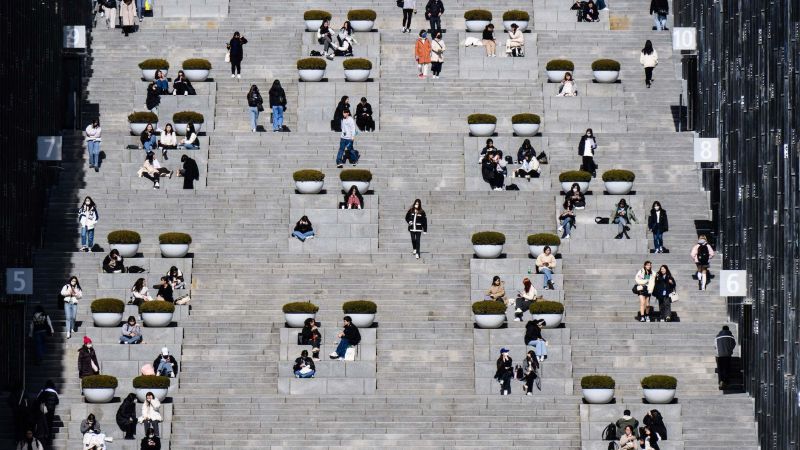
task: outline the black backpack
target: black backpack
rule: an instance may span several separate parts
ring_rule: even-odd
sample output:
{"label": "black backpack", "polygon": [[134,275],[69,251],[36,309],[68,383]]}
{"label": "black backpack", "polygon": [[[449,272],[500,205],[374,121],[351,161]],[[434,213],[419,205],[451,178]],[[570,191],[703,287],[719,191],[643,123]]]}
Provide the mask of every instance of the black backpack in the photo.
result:
{"label": "black backpack", "polygon": [[615,423],[611,423],[605,427],[602,433],[602,439],[605,440],[610,440],[614,441],[617,440],[616,429]]}
{"label": "black backpack", "polygon": [[708,265],[709,261],[710,253],[708,248],[708,244],[698,244],[697,257],[699,265]]}

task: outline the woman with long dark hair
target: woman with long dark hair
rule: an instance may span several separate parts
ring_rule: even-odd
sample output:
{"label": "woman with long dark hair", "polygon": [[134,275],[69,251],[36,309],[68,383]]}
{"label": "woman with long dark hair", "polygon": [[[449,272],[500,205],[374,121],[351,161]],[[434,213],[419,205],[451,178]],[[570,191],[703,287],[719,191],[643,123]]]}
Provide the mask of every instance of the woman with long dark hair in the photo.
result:
{"label": "woman with long dark hair", "polygon": [[156,133],[155,129],[152,123],[148,123],[145,128],[140,135],[140,140],[143,149],[147,152],[152,150],[156,148],[158,144],[158,137]]}
{"label": "woman with long dark hair", "polygon": [[523,286],[523,290],[517,292],[517,296],[515,302],[515,321],[521,321],[523,316],[524,312],[530,308],[531,304],[535,301],[538,294],[530,279],[526,277],[522,280]]}
{"label": "woman with long dark hair", "polygon": [[518,150],[517,155],[517,164],[521,164],[525,158],[526,154],[531,154],[535,159],[537,155],[535,149],[532,145],[529,139],[525,139]]}
{"label": "woman with long dark hair", "polygon": [[655,289],[656,278],[652,271],[652,265],[651,261],[645,261],[642,268],[637,273],[635,277],[635,283],[634,290],[639,299],[639,322],[651,321],[648,313],[649,306],[649,299]]}
{"label": "woman with long dark hair", "polygon": [[308,217],[304,215],[300,219],[296,224],[293,231],[292,235],[298,239],[303,242],[308,239],[312,239],[316,236],[312,225]]}
{"label": "woman with long dark hair", "polygon": [[187,150],[199,149],[199,140],[196,129],[194,124],[190,122],[187,125],[186,129],[185,138],[180,141],[180,147]]}
{"label": "woman with long dark hair", "polygon": [[99,171],[100,159],[101,130],[99,118],[95,118],[90,125],[87,126],[85,130],[87,150],[89,155],[89,167],[95,169],[95,173]]}
{"label": "woman with long dark hair", "polygon": [[577,183],[573,183],[570,190],[566,195],[569,200],[571,201],[572,205],[575,209],[584,209],[586,204],[584,195],[581,191],[581,186]]}
{"label": "woman with long dark hair", "polygon": [[578,148],[578,153],[582,158],[581,170],[591,173],[593,177],[595,177],[597,167],[594,162],[595,151],[597,147],[597,142],[592,129],[588,128],[583,136],[581,137]]}
{"label": "woman with long dark hair", "polygon": [[285,92],[281,85],[280,81],[275,79],[269,91],[269,101],[272,112],[272,124],[273,132],[279,132],[283,130],[283,115],[286,108],[287,101]]}
{"label": "woman with long dark hair", "polygon": [[133,304],[138,306],[147,301],[153,300],[149,295],[147,287],[145,283],[145,278],[138,278],[134,284],[131,289],[131,301],[129,301],[129,304]]}
{"label": "woman with long dark hair", "polygon": [[239,31],[235,31],[232,38],[227,45],[231,67],[231,78],[236,77],[241,78],[241,63],[243,59],[243,45],[248,42],[244,36],[240,35]]}
{"label": "woman with long dark hair", "polygon": [[357,187],[353,185],[344,196],[344,201],[340,204],[342,209],[364,209],[364,200]]}
{"label": "woman with long dark hair", "polygon": [[138,172],[139,176],[152,180],[154,189],[160,189],[160,177],[165,176],[172,178],[172,172],[167,169],[162,167],[152,151],[147,153],[142,166]]}
{"label": "woman with long dark hair", "polygon": [[184,70],[179,70],[177,76],[173,82],[173,90],[172,95],[192,95],[196,94],[196,93],[191,83],[186,77]]}
{"label": "woman with long dark hair", "polygon": [[653,294],[657,298],[659,305],[659,321],[671,321],[671,312],[672,296],[676,291],[676,283],[667,265],[662,265],[659,269],[655,276],[655,285]]}
{"label": "woman with long dark hair", "polygon": [[95,227],[99,219],[99,214],[95,203],[90,196],[86,196],[83,203],[78,211],[78,218],[81,229],[80,233],[81,239],[81,247],[80,251],[85,252],[91,252],[94,244],[94,239]]}
{"label": "woman with long dark hair", "polygon": [[82,289],[78,279],[76,276],[72,276],[62,288],[60,294],[63,299],[64,304],[65,316],[67,331],[67,340],[71,337],[72,332],[77,332],[76,322],[77,310],[79,301],[82,297]]}
{"label": "woman with long dark hair", "polygon": [[574,228],[576,220],[572,201],[570,197],[567,197],[564,202],[563,207],[564,208],[562,212],[559,216],[560,225],[557,231],[561,234],[560,239],[569,239],[572,228]]}
{"label": "woman with long dark hair", "polygon": [[533,350],[529,350],[526,355],[523,371],[524,371],[525,389],[526,395],[530,396],[532,393],[535,380],[538,378],[538,374],[539,362],[535,353]]}
{"label": "woman with long dark hair", "polygon": [[171,123],[167,123],[164,129],[161,134],[160,138],[159,145],[162,151],[162,155],[165,161],[168,160],[168,156],[167,151],[171,149],[177,149],[177,137],[174,129]]}
{"label": "woman with long dark hair", "polygon": [[615,237],[615,239],[621,239],[624,235],[626,239],[631,239],[627,232],[630,228],[628,226],[629,224],[638,222],[633,210],[627,203],[625,199],[620,199],[620,200],[612,211],[609,219],[611,224],[617,224],[618,228],[618,233]]}
{"label": "woman with long dark hair", "polygon": [[417,259],[420,259],[421,249],[421,236],[423,233],[427,233],[427,220],[425,211],[422,208],[420,199],[415,199],[413,204],[406,213],[405,218],[411,237],[413,253]]}
{"label": "woman with long dark hair", "polygon": [[653,233],[654,253],[664,253],[663,240],[663,233],[668,231],[668,222],[667,211],[662,208],[660,202],[654,201],[652,205],[648,219],[648,229]]}
{"label": "woman with long dark hair", "polygon": [[653,70],[658,63],[658,57],[657,53],[654,49],[651,41],[647,40],[640,54],[640,63],[644,67],[645,75],[645,82],[648,89],[650,87],[653,80],[652,78]]}
{"label": "woman with long dark hair", "polygon": [[246,96],[250,115],[250,127],[252,132],[257,132],[259,114],[263,109],[263,99],[256,84],[252,84]]}
{"label": "woman with long dark hair", "polygon": [[348,96],[342,96],[339,102],[336,107],[333,118],[331,122],[331,131],[341,132],[341,122],[343,118],[343,112],[350,109],[349,98]]}

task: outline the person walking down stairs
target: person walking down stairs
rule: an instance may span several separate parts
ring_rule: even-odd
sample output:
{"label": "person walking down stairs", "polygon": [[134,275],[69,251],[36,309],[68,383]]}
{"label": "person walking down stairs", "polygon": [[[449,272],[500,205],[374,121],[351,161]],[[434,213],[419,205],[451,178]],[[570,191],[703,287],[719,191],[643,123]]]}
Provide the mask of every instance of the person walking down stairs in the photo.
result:
{"label": "person walking down stairs", "polygon": [[431,62],[431,41],[426,37],[428,36],[426,30],[421,30],[415,44],[415,58],[418,68],[418,78],[423,80],[426,76]]}
{"label": "person walking down stairs", "polygon": [[444,60],[443,56],[446,49],[446,47],[443,41],[441,32],[436,31],[434,39],[431,43],[431,53],[432,75],[432,79],[438,79],[441,72]]}
{"label": "person walking down stairs", "polygon": [[243,45],[249,41],[237,31],[234,33],[232,38],[227,45],[231,67],[231,77],[241,78],[241,63],[243,59]]}
{"label": "person walking down stairs", "polygon": [[717,335],[715,339],[715,346],[717,353],[717,359],[716,357],[717,366],[718,380],[720,389],[724,388],[730,383],[731,361],[732,356],[736,345],[736,341],[728,326],[723,326],[721,331]]}
{"label": "person walking down stairs", "polygon": [[412,15],[416,9],[416,0],[401,0],[397,3],[401,6],[403,14],[402,26],[403,26],[402,32],[406,33],[410,32],[411,27]]}
{"label": "person walking down stairs", "polygon": [[95,117],[90,125],[85,128],[87,150],[89,157],[89,167],[94,168],[95,172],[99,172],[100,160],[101,129],[99,119]]}
{"label": "person walking down stairs", "polygon": [[503,348],[500,351],[500,355],[496,363],[497,370],[494,377],[501,386],[501,390],[500,395],[510,395],[511,391],[511,381],[514,374],[513,359],[509,356],[509,349]]}
{"label": "person walking down stairs", "polygon": [[408,229],[411,237],[412,247],[412,254],[415,254],[416,259],[420,259],[421,251],[421,235],[427,233],[427,225],[426,212],[421,208],[421,199],[415,199],[415,200],[411,208],[410,207],[405,216],[405,220],[408,225]]}
{"label": "person walking down stairs", "polygon": [[72,333],[77,331],[76,321],[78,304],[79,301],[82,297],[82,290],[78,278],[75,276],[71,276],[68,283],[63,286],[60,292],[60,295],[63,300],[65,315],[65,323],[67,330],[66,338],[69,339]]}
{"label": "person walking down stairs", "polygon": [[80,251],[85,252],[91,252],[94,245],[94,237],[95,227],[99,219],[99,214],[95,202],[88,195],[84,200],[83,204],[78,211],[78,217],[81,228],[81,246]]}
{"label": "person walking down stairs", "polygon": [[120,7],[120,12],[122,27],[122,32],[126,37],[135,30],[135,20],[137,15],[136,11],[136,7],[132,0],[122,0]]}

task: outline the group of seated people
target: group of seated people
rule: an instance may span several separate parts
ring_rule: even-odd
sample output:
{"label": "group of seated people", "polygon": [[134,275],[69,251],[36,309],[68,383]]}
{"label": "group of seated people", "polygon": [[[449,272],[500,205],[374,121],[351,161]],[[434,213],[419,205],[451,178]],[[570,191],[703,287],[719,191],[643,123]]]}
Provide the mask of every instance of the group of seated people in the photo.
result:
{"label": "group of seated people", "polygon": [[[147,392],[145,401],[142,405],[141,414],[137,418],[136,409],[136,394],[130,393],[121,403],[115,417],[117,424],[124,433],[124,440],[135,440],[136,425],[140,423],[144,425],[145,437],[141,440],[140,449],[145,450],[161,450],[159,425],[163,420],[160,411],[161,404],[152,392]],[[83,436],[83,450],[107,450],[106,442],[111,442],[112,438],[107,436],[102,430],[101,424],[91,412],[87,417],[81,421],[80,430]]]}
{"label": "group of seated people", "polygon": [[661,414],[657,409],[649,410],[643,420],[644,426],[639,428],[639,421],[632,417],[630,410],[626,409],[622,417],[613,424],[617,435],[612,440],[618,440],[619,450],[637,450],[641,449],[652,450],[659,450],[658,442],[662,440],[667,440],[667,430]]}
{"label": "group of seated people", "polygon": [[[515,22],[513,23],[508,31],[508,37],[505,43],[505,56],[521,57],[524,56],[524,51],[525,39],[522,31]],[[494,25],[490,23],[484,29],[482,33],[482,38],[480,42],[485,48],[486,57],[496,57],[496,41],[494,33]],[[474,40],[475,45],[478,45],[477,40]]]}
{"label": "group of seated people", "polygon": [[523,393],[528,396],[532,395],[534,384],[541,391],[541,379],[538,372],[542,359],[532,350],[527,350],[523,366],[514,366],[512,357],[509,354],[509,350],[501,347],[499,356],[496,362],[496,370],[494,378],[500,385],[500,395],[511,395],[511,381],[516,380],[522,382],[523,386]]}
{"label": "group of seated people", "polygon": [[353,47],[357,42],[354,37],[354,31],[349,21],[345,21],[337,33],[330,27],[330,20],[324,20],[316,34],[317,42],[324,47],[321,55],[312,52],[312,56],[323,56],[330,60],[334,60],[334,56],[343,56],[341,57],[353,56]]}
{"label": "group of seated people", "polygon": [[[157,70],[155,74],[155,79],[151,85],[155,85],[155,93],[159,95],[196,95],[196,91],[195,89],[185,75],[183,70],[178,70],[178,75],[174,80],[172,86],[172,93],[169,89],[169,80],[161,70]],[[148,88],[148,92],[153,90],[149,84]]]}
{"label": "group of seated people", "polygon": [[[505,178],[508,174],[508,165],[514,162],[511,156],[503,157],[503,151],[498,148],[494,145],[493,139],[486,139],[486,146],[480,151],[479,162],[481,165],[481,173],[483,180],[487,182],[493,190],[504,190]],[[543,152],[538,155],[535,149],[532,145],[529,139],[525,139],[521,145],[517,153],[517,163],[521,166],[511,172],[511,177],[523,178],[528,181],[532,178],[538,178],[541,173],[541,167],[542,161],[547,162],[546,156]]]}
{"label": "group of seated people", "polygon": [[[318,324],[312,317],[305,320],[304,325],[298,337],[298,344],[311,346],[312,352],[312,357],[308,357],[308,350],[302,350],[300,356],[296,358],[293,367],[293,372],[296,378],[314,378],[316,369],[314,362],[320,360],[319,356],[322,343],[322,335],[318,328]],[[342,361],[346,359],[351,361],[353,356],[348,355],[348,351],[355,351],[354,347],[360,344],[361,340],[361,335],[357,326],[353,324],[351,316],[344,316],[343,321],[343,329],[336,335],[339,340],[336,350],[329,355],[330,359]]]}
{"label": "group of seated people", "polygon": [[599,12],[598,7],[593,0],[575,0],[575,2],[570,9],[576,11],[577,22],[595,22],[599,21]]}
{"label": "group of seated people", "polygon": [[200,142],[194,123],[187,123],[185,137],[179,140],[172,124],[168,122],[163,129],[156,129],[152,123],[148,123],[140,135],[141,148],[146,152],[160,149],[165,160],[169,159],[167,153],[168,150],[181,148],[187,150],[200,149]]}
{"label": "group of seated people", "polygon": [[127,303],[139,306],[144,303],[150,301],[165,301],[180,305],[186,303],[182,300],[188,298],[188,293],[175,299],[174,294],[175,289],[185,289],[185,283],[182,272],[174,266],[164,276],[160,277],[159,283],[153,287],[157,292],[155,298],[151,297],[147,286],[145,278],[138,278],[130,290],[130,299]]}
{"label": "group of seated people", "polygon": [[[362,97],[356,107],[356,112],[353,118],[359,131],[366,132],[374,132],[376,126],[373,115],[373,110],[371,105],[368,101],[366,97]],[[341,132],[341,123],[344,117],[344,110],[351,111],[351,106],[349,100],[349,96],[342,96],[335,109],[333,117],[330,123],[332,131]]]}

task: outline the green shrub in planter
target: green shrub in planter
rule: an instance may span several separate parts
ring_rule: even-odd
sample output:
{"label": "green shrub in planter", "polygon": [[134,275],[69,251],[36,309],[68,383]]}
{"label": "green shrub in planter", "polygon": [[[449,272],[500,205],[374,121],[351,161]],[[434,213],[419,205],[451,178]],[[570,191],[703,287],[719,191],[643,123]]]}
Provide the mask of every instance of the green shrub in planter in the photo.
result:
{"label": "green shrub in planter", "polygon": [[573,61],[562,59],[549,60],[546,66],[546,70],[551,71],[574,71],[574,65]]}
{"label": "green shrub in planter", "polygon": [[377,17],[377,13],[373,10],[369,9],[356,9],[348,11],[347,16],[347,20],[352,21],[375,21]]}
{"label": "green shrub in planter", "polygon": [[618,61],[610,59],[598,59],[593,62],[591,66],[593,71],[620,71],[620,64]]}
{"label": "green shrub in planter", "polygon": [[147,59],[139,63],[139,68],[143,70],[169,69],[170,65],[165,59]]}
{"label": "green shrub in planter", "polygon": [[159,235],[159,244],[192,244],[192,239],[190,235],[185,233],[177,232],[167,232]]}
{"label": "green shrub in planter", "polygon": [[530,314],[563,314],[564,310],[564,306],[562,303],[554,301],[539,300],[530,305]]}
{"label": "green shrub in planter", "polygon": [[171,302],[160,300],[155,300],[142,303],[139,307],[139,313],[174,313],[175,309],[175,305]]}
{"label": "green shrub in planter", "polygon": [[324,173],[318,170],[310,169],[304,169],[293,172],[293,180],[296,182],[315,182],[324,181],[325,175]]}
{"label": "green shrub in planter", "polygon": [[504,234],[500,232],[492,231],[483,231],[481,232],[477,232],[472,235],[471,240],[473,245],[501,245],[505,244],[506,238]]}
{"label": "green shrub in planter", "polygon": [[107,235],[107,239],[110,244],[137,244],[141,243],[141,236],[137,232],[129,230],[116,230],[111,232]]}
{"label": "green shrub in planter", "polygon": [[374,302],[366,300],[356,300],[343,303],[342,307],[344,314],[375,314],[377,310],[377,306]]}
{"label": "green shrub in planter", "polygon": [[162,376],[154,375],[142,375],[134,378],[132,384],[134,389],[168,389],[170,385],[170,378]]}
{"label": "green shrub in planter", "polygon": [[519,113],[521,114],[516,114],[512,116],[512,124],[540,124],[541,120],[540,116],[535,114],[529,113]]}
{"label": "green shrub in planter", "polygon": [[583,171],[566,171],[559,174],[559,182],[590,182],[592,177],[591,173]]}
{"label": "green shrub in planter", "polygon": [[345,169],[340,172],[340,180],[344,182],[371,182],[372,178],[372,175],[370,171],[366,169]]}
{"label": "green shrub in planter", "polygon": [[528,245],[551,246],[556,246],[561,244],[561,239],[557,235],[550,233],[538,233],[527,236],[527,241]]}
{"label": "green shrub in planter", "polygon": [[91,304],[91,313],[113,313],[120,314],[124,312],[125,307],[125,303],[121,300],[113,298],[101,298],[94,300]]}
{"label": "green shrub in planter", "polygon": [[282,309],[283,313],[289,314],[292,313],[313,314],[318,313],[319,307],[314,304],[310,302],[292,302],[283,305]]}
{"label": "green shrub in planter", "polygon": [[173,114],[173,123],[183,124],[194,123],[192,124],[204,123],[204,116],[200,113],[192,111],[181,111]]}
{"label": "green shrub in planter", "polygon": [[158,116],[154,113],[147,111],[141,112],[135,112],[128,115],[128,123],[158,123]]}
{"label": "green shrub in planter", "polygon": [[322,10],[309,10],[304,12],[303,19],[306,20],[331,20],[332,16],[330,12]]}
{"label": "green shrub in planter", "polygon": [[489,300],[487,301],[478,301],[473,303],[472,308],[473,314],[478,315],[488,315],[505,314],[506,310],[506,305],[502,302]]}
{"label": "green shrub in planter", "polygon": [[116,389],[118,386],[118,380],[115,376],[105,375],[100,374],[98,375],[92,375],[86,376],[81,379],[81,385],[83,389]]}
{"label": "green shrub in planter", "polygon": [[472,9],[474,10],[469,10],[464,13],[465,20],[470,21],[492,21],[492,14],[490,11],[481,9]]}
{"label": "green shrub in planter", "polygon": [[605,375],[591,375],[582,377],[581,382],[581,389],[615,389],[615,381],[612,377]]}
{"label": "green shrub in planter", "polygon": [[502,20],[505,21],[530,21],[530,16],[528,12],[519,10],[510,10],[503,13]]}
{"label": "green shrub in planter", "polygon": [[635,176],[634,172],[628,170],[620,169],[614,169],[603,172],[602,179],[605,182],[632,182],[635,180]]}
{"label": "green shrub in planter", "polygon": [[297,70],[326,70],[327,64],[325,60],[321,58],[312,57],[310,58],[305,58],[297,60]]}
{"label": "green shrub in planter", "polygon": [[496,124],[497,119],[494,115],[477,113],[475,114],[470,114],[468,117],[468,124]]}
{"label": "green shrub in planter", "polygon": [[209,60],[200,58],[189,58],[191,59],[184,60],[182,64],[182,69],[187,70],[211,70],[212,66]]}
{"label": "green shrub in planter", "polygon": [[641,381],[641,387],[644,389],[676,389],[677,383],[677,379],[674,377],[666,375],[649,375],[651,376],[644,377]]}
{"label": "green shrub in planter", "polygon": [[370,60],[363,58],[351,58],[343,60],[343,68],[346,70],[372,70],[372,64]]}

